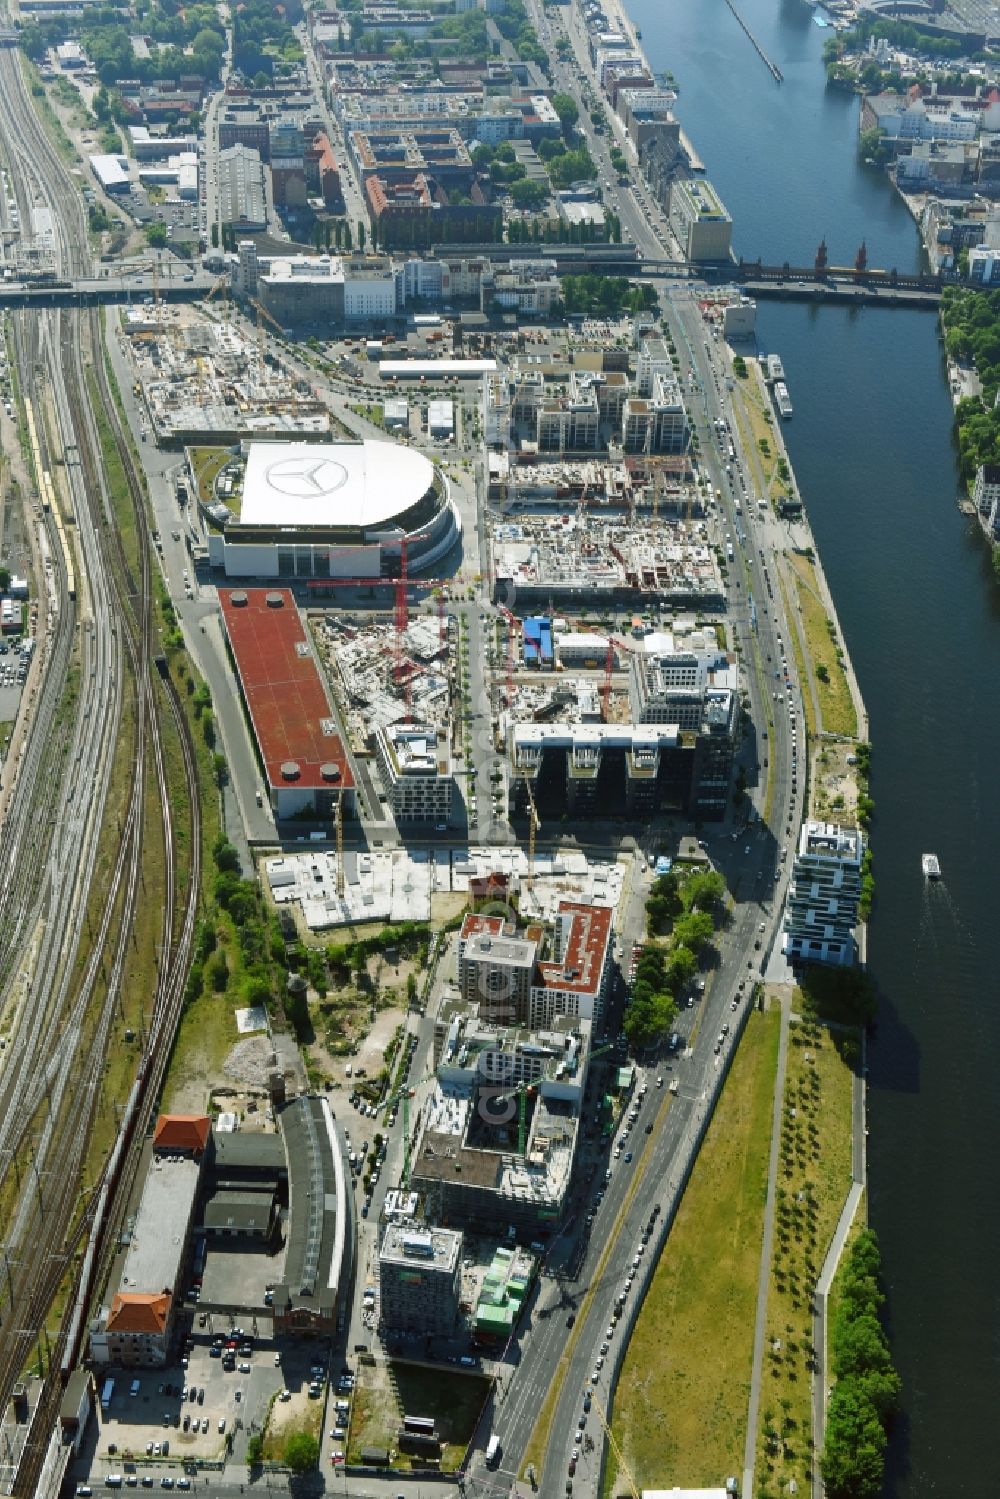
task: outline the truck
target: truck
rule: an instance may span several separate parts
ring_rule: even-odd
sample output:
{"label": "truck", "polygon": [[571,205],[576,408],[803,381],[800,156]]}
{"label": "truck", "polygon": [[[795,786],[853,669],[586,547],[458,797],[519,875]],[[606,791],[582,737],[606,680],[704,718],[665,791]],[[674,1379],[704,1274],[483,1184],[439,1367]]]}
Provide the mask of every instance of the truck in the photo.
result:
{"label": "truck", "polygon": [[101,1395],[101,1406],[105,1416],[109,1411],[114,1393],[115,1386],[115,1382],[113,1378],[107,1378],[104,1383]]}
{"label": "truck", "polygon": [[498,1464],[501,1456],[501,1446],[499,1438],[496,1434],[492,1434],[489,1439],[486,1450],[485,1458],[487,1466],[494,1467]]}

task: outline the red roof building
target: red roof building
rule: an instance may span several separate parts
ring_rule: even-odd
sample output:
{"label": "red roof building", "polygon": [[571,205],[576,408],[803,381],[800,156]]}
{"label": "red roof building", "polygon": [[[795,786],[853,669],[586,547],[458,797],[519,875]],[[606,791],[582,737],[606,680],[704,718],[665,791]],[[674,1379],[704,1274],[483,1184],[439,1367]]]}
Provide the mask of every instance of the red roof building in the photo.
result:
{"label": "red roof building", "polygon": [[119,1293],[114,1296],[107,1324],[108,1333],[141,1337],[161,1337],[167,1326],[172,1297],[169,1292],[157,1293]]}
{"label": "red roof building", "polygon": [[270,789],[272,805],[280,818],[313,808],[319,817],[334,817],[339,796],[353,791],[355,783],[346,748],[338,733],[334,716],[306,629],[289,589],[226,589],[218,590],[228,641]]}
{"label": "red roof building", "polygon": [[164,1114],[159,1116],[154,1131],[153,1145],[156,1152],[186,1155],[198,1160],[204,1152],[211,1134],[211,1123],[208,1116],[198,1115]]}
{"label": "red roof building", "polygon": [[539,962],[532,995],[533,1023],[542,1024],[554,1014],[569,1014],[592,1020],[601,1016],[610,970],[610,944],[613,914],[610,908],[562,899],[558,904],[555,920],[557,959]]}

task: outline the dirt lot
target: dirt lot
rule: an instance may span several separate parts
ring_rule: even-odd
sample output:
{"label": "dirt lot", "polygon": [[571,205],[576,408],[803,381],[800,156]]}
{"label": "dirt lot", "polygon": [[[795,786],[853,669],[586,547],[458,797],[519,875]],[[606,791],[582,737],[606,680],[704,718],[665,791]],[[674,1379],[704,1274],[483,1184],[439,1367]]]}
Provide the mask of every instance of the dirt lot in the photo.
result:
{"label": "dirt lot", "polygon": [[811,815],[817,818],[849,826],[857,825],[857,788],[856,767],[847,761],[856,754],[854,744],[822,740],[813,759]]}
{"label": "dirt lot", "polygon": [[[433,1417],[442,1440],[441,1470],[453,1471],[461,1461],[478,1420],[489,1391],[489,1381],[481,1375],[452,1373],[435,1366],[431,1369],[423,1365],[395,1361],[359,1367],[348,1438],[348,1461],[358,1461],[362,1446],[386,1447],[396,1451],[397,1434],[404,1414]],[[409,1456],[397,1453],[394,1465],[406,1469],[412,1464]],[[426,1465],[426,1458],[412,1460],[419,1466]]]}

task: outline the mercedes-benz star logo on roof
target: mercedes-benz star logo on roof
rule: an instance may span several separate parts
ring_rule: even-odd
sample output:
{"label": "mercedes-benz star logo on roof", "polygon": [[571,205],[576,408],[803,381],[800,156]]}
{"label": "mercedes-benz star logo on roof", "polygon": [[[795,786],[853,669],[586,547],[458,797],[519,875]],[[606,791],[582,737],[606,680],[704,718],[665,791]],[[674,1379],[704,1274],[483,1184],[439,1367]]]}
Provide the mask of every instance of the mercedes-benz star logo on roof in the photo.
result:
{"label": "mercedes-benz star logo on roof", "polygon": [[268,483],[273,490],[291,497],[302,498],[319,498],[333,493],[347,481],[347,469],[340,463],[330,458],[301,455],[273,463],[265,470]]}

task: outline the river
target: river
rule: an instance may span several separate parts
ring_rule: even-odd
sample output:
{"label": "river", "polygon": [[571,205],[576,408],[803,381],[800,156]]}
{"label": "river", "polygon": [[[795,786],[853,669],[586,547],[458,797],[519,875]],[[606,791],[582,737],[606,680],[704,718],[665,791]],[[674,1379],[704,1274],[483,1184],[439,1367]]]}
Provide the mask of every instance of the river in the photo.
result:
{"label": "river", "polygon": [[[934,315],[925,312],[760,304],[758,344],[782,356],[796,413],[784,432],[870,716],[876,817],[873,830],[877,892],[868,953],[882,1003],[870,1057],[869,1215],[883,1248],[890,1335],[904,1386],[903,1413],[893,1432],[886,1491],[897,1499],[971,1495],[989,1487],[989,1438],[1000,1404],[1000,1321],[995,1268],[1000,1232],[993,1098],[1000,1048],[1000,1009],[993,942],[1000,824],[997,772],[1000,718],[995,666],[1000,654],[1000,605],[984,544],[957,508],[951,410]],[[748,24],[786,78],[777,86],[722,0],[627,0],[653,69],[673,71],[680,88],[678,114],[734,218],[734,249],[749,258],[809,264],[824,236],[834,264],[851,263],[863,238],[872,264],[915,269],[922,255],[914,223],[882,177],[856,162],[858,99],[824,88],[821,50],[826,35],[803,0],[737,0]],[[940,887],[926,888],[919,867],[923,850],[938,852],[945,876]]]}

